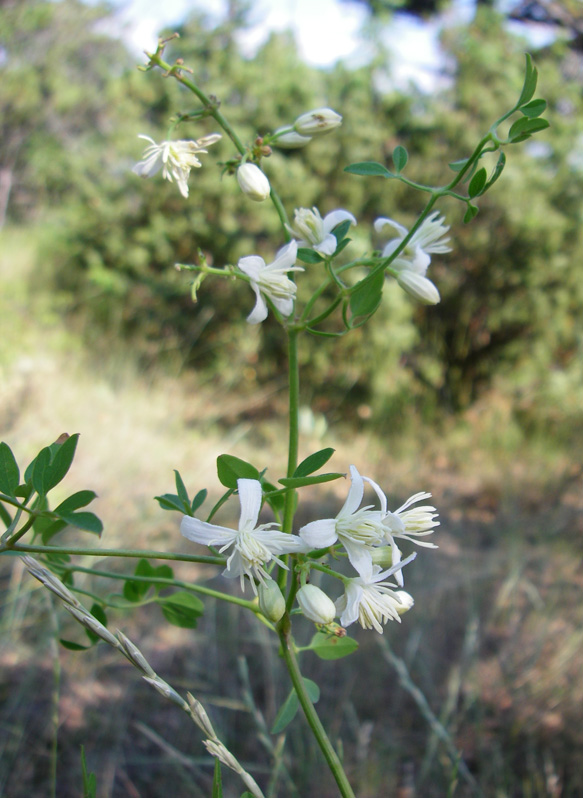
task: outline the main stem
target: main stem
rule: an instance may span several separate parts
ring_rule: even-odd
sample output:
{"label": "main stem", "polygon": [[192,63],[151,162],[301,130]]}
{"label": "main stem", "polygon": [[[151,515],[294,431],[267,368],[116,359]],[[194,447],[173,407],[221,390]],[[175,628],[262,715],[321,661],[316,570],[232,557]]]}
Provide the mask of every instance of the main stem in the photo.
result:
{"label": "main stem", "polygon": [[355,798],[355,795],[345,773],[339,758],[330,741],[306,690],[293,647],[290,628],[280,628],[279,633],[282,653],[296,693],[305,715],[307,721],[319,745],[339,788],[342,798]]}
{"label": "main stem", "polygon": [[[287,477],[292,477],[297,466],[299,443],[299,373],[298,350],[298,329],[288,329],[288,360],[289,382],[289,440]],[[284,515],[282,528],[285,533],[292,533],[296,491],[289,491],[286,495],[284,509]]]}

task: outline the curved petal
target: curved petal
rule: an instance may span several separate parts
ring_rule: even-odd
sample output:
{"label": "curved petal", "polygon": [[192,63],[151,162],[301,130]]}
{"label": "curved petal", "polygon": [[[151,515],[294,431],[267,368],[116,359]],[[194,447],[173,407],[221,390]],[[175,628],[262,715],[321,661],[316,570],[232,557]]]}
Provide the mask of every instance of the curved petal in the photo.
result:
{"label": "curved petal", "polygon": [[293,298],[285,297],[276,297],[272,296],[270,298],[273,304],[282,315],[287,318],[292,314],[294,306],[294,302]]}
{"label": "curved petal", "polygon": [[371,479],[367,477],[363,477],[363,480],[370,484],[377,495],[380,501],[382,516],[386,515],[387,509],[387,500],[386,496],[378,484]]}
{"label": "curved petal", "polygon": [[336,519],[324,519],[308,523],[300,529],[299,534],[302,540],[313,549],[325,548],[335,543],[338,538],[336,531]]}
{"label": "curved petal", "polygon": [[238,268],[244,273],[252,279],[256,279],[266,265],[264,260],[260,256],[252,255],[241,258],[238,262]]}
{"label": "curved petal", "polygon": [[357,221],[353,215],[347,211],[342,209],[337,209],[326,215],[323,220],[323,231],[327,234],[331,232],[333,228],[340,224],[340,223],[349,219],[352,225],[357,225]]}
{"label": "curved petal", "polygon": [[200,543],[204,545],[217,545],[224,546],[233,543],[237,536],[237,532],[233,530],[205,522],[199,519],[188,516],[184,516],[182,520],[180,530],[182,535],[194,542]]}
{"label": "curved petal", "polygon": [[252,282],[251,286],[255,293],[256,297],[256,303],[253,309],[246,319],[249,324],[256,324],[260,323],[266,319],[268,314],[268,311],[266,303],[256,283]]}
{"label": "curved petal", "polygon": [[296,535],[284,533],[277,530],[260,529],[255,531],[254,536],[260,542],[274,554],[284,554],[301,551],[305,550],[304,541]]}
{"label": "curved petal", "polygon": [[237,479],[237,484],[241,509],[241,513],[239,523],[239,531],[250,531],[255,529],[257,522],[261,506],[262,494],[261,484],[257,479]]}
{"label": "curved petal", "polygon": [[353,515],[360,505],[364,494],[364,486],[363,479],[356,468],[352,464],[350,468],[351,486],[346,500],[338,516]]}
{"label": "curved petal", "polygon": [[270,265],[279,269],[287,271],[291,269],[295,262],[297,257],[297,243],[295,240],[288,243],[277,252],[275,260]]}
{"label": "curved petal", "polygon": [[401,565],[402,557],[402,553],[393,539],[391,542],[392,560],[393,566],[400,566],[394,573],[397,584],[402,588],[404,584],[404,580],[402,570],[403,565]]}
{"label": "curved petal", "polygon": [[323,240],[318,243],[313,245],[313,249],[320,253],[324,255],[330,255],[334,254],[338,245],[337,239],[333,234],[328,233]]}
{"label": "curved petal", "polygon": [[385,226],[390,226],[399,233],[399,237],[402,238],[408,234],[408,230],[403,226],[389,218],[381,217],[374,222],[374,227],[377,232],[381,232]]}
{"label": "curved petal", "polygon": [[373,566],[371,549],[365,545],[359,544],[347,538],[342,537],[341,541],[347,552],[349,561],[363,580],[368,582],[372,576],[372,572]]}
{"label": "curved petal", "polygon": [[347,626],[357,621],[359,616],[359,607],[363,591],[362,586],[358,585],[354,581],[350,581],[346,587],[345,596],[345,606],[340,617],[340,622],[343,626]]}

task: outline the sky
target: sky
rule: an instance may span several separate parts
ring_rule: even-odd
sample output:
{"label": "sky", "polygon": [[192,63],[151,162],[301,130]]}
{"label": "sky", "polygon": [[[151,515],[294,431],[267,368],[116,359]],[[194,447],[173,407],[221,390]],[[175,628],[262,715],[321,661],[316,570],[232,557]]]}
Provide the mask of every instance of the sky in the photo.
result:
{"label": "sky", "polygon": [[[307,62],[320,67],[330,67],[340,58],[355,66],[366,62],[371,54],[365,41],[359,34],[367,18],[365,7],[356,3],[341,3],[337,0],[254,0],[251,18],[255,25],[240,35],[240,45],[243,52],[251,56],[272,31],[293,30],[301,55]],[[138,53],[156,46],[158,30],[180,22],[190,10],[204,10],[212,20],[224,18],[226,0],[151,0],[112,0],[119,8],[120,19],[127,24],[124,39]],[[412,79],[420,88],[428,90],[432,87],[432,72],[441,59],[437,38],[438,26],[420,23],[404,17],[396,17],[387,31],[387,41],[394,55],[394,70],[397,83],[405,84]],[[469,0],[457,0],[460,7],[469,5]]]}

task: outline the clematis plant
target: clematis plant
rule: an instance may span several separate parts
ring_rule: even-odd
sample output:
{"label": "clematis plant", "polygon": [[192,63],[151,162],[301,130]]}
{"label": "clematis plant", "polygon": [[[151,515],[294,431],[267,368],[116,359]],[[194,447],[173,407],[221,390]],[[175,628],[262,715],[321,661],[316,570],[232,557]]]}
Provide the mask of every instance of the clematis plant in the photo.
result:
{"label": "clematis plant", "polygon": [[[373,224],[375,233],[395,232],[381,250],[355,251],[347,233],[358,222],[349,210],[337,209],[322,217],[318,209],[296,208],[293,225],[278,193],[276,168],[266,178],[261,162],[271,155],[270,143],[301,151],[314,136],[333,135],[343,121],[340,113],[325,107],[299,114],[294,122],[245,144],[215,98],[196,83],[180,59],[170,64],[163,57],[168,40],[162,40],[144,70],[160,70],[190,92],[202,107],[196,114],[178,116],[174,124],[204,123],[211,117],[234,150],[217,175],[236,179],[248,200],[270,200],[281,224],[278,236],[268,251],[278,253],[269,265],[260,254],[243,256],[236,264],[209,265],[202,254],[198,262],[178,267],[193,274],[192,297],[207,278],[229,280],[237,305],[246,303],[248,286],[255,294],[255,305],[246,322],[260,325],[271,312],[288,346],[288,457],[283,473],[268,477],[266,469],[225,453],[217,458],[217,478],[224,491],[208,513],[203,514],[208,488],[200,488],[192,498],[179,472],[175,475],[176,492],[156,496],[161,508],[181,515],[180,532],[194,544],[191,553],[70,547],[58,535],[67,527],[100,535],[100,519],[85,509],[95,496],[91,490],[74,493],[51,509],[49,493],[63,480],[72,463],[78,436],[64,436],[42,450],[23,472],[7,443],[0,444],[0,517],[6,527],[0,546],[0,554],[35,553],[42,563],[27,558],[25,566],[85,628],[91,646],[101,640],[120,652],[159,694],[188,714],[204,734],[204,746],[216,762],[213,796],[222,796],[220,764],[238,773],[250,795],[262,797],[262,788],[218,737],[201,703],[190,694],[185,698],[154,671],[140,650],[122,634],[109,632],[106,612],[117,605],[109,592],[96,598],[90,611],[76,598],[75,574],[80,571],[119,581],[121,574],[78,566],[72,556],[137,558],[136,570],[125,575],[125,603],[158,603],[167,621],[192,628],[205,610],[202,598],[229,602],[254,615],[275,637],[291,683],[292,699],[300,706],[343,798],[355,797],[342,763],[316,712],[313,692],[302,675],[299,659],[309,651],[328,660],[356,652],[359,644],[345,632],[353,623],[382,635],[387,624],[401,619],[414,605],[414,597],[404,590],[404,567],[412,564],[417,552],[403,554],[400,545],[436,548],[427,538],[438,527],[436,507],[424,503],[432,494],[418,491],[394,512],[379,484],[350,464],[348,495],[335,516],[309,519],[298,529],[296,514],[302,489],[343,479],[347,471],[322,471],[335,452],[327,447],[300,459],[298,339],[302,336],[342,336],[370,321],[381,306],[387,278],[393,277],[415,299],[430,305],[440,301],[437,287],[426,277],[433,256],[451,253],[448,225],[434,206],[446,196],[462,203],[467,223],[479,212],[475,202],[498,181],[506,163],[503,148],[520,142],[549,125],[540,118],[546,104],[533,99],[538,73],[527,55],[524,85],[518,101],[487,130],[470,154],[453,164],[453,174],[438,187],[413,182],[404,174],[409,156],[401,144],[394,149],[392,169],[373,161],[347,165],[345,172],[364,177],[400,182],[426,198],[412,227],[381,217]],[[201,166],[197,156],[223,135],[215,132],[194,140],[151,142],[134,171],[147,178],[162,170],[162,177],[175,182],[186,201],[190,169]],[[168,563],[174,560],[219,568],[223,576],[239,582],[234,589],[210,587],[205,578],[178,581]],[[233,495],[239,500],[239,519],[236,529],[213,520]],[[309,292],[302,275],[307,268],[321,275],[320,288]],[[500,150],[497,166],[490,173],[482,163],[483,156]],[[518,117],[505,134],[499,132],[500,125],[514,115]],[[307,645],[298,644],[308,629],[313,636]],[[274,728],[280,733],[286,725],[279,716]],[[195,199],[204,209],[204,196]],[[245,598],[247,585],[253,598]]]}

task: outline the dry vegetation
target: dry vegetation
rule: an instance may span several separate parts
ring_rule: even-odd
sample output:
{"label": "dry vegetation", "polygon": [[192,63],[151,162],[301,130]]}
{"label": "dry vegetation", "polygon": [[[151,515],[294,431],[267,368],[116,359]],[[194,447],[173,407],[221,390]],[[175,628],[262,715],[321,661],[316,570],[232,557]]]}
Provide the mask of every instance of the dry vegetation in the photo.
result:
{"label": "dry vegetation", "polygon": [[[400,627],[390,625],[385,637],[447,729],[486,796],[554,798],[583,795],[582,750],[583,571],[580,554],[583,517],[582,474],[567,452],[551,451],[546,443],[513,443],[510,408],[494,394],[466,418],[435,433],[421,427],[416,441],[391,436],[388,429],[335,430],[325,441],[337,449],[331,466],[343,471],[351,461],[388,488],[394,502],[420,489],[430,489],[441,514],[438,552],[422,552],[407,578],[417,606]],[[121,346],[106,363],[96,363],[67,330],[32,276],[33,244],[20,233],[5,234],[0,257],[0,431],[23,461],[64,431],[82,433],[77,459],[66,483],[69,491],[90,487],[99,493],[97,511],[106,523],[103,545],[183,550],[177,516],[161,511],[151,497],[172,489],[172,469],[178,467],[192,492],[204,486],[218,494],[213,462],[220,452],[230,452],[268,468],[273,479],[284,460],[282,423],[264,418],[263,397],[248,397],[235,404],[195,376],[143,375]],[[0,563],[4,593],[0,661],[3,673],[0,745],[0,794],[14,798],[48,795],[55,695],[58,701],[58,795],[62,798],[81,794],[79,746],[84,743],[90,768],[98,773],[99,797],[209,796],[212,773],[196,727],[152,691],[125,662],[103,644],[87,653],[57,652],[61,668],[59,689],[51,625],[63,624],[62,636],[81,639],[78,631],[23,574],[18,561]],[[445,796],[455,779],[451,762],[372,634],[360,635],[361,651],[340,663],[323,663],[308,654],[304,671],[322,687],[320,709],[335,738],[343,738],[345,759],[359,798]],[[267,781],[271,759],[258,740],[257,709],[269,725],[288,689],[274,648],[259,625],[231,608],[208,603],[207,613],[196,632],[162,625],[155,606],[111,619],[141,646],[159,673],[180,691],[192,690],[211,711],[221,733],[261,782]],[[322,781],[318,755],[297,718],[287,735],[296,793],[283,775],[277,795],[334,798],[334,785]],[[306,494],[305,517],[315,505],[334,513],[345,496],[346,484],[335,483],[332,489]],[[317,422],[304,440],[305,454],[320,447]],[[254,708],[245,696],[245,666],[236,654],[246,657]],[[226,796],[239,796],[239,784],[226,777]],[[459,774],[455,796],[473,794]]]}

